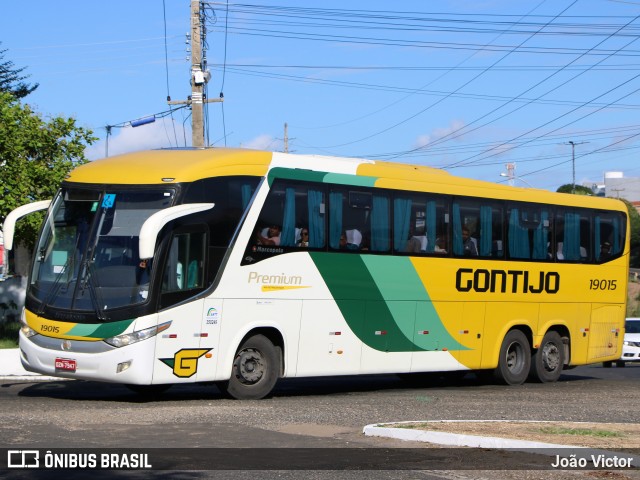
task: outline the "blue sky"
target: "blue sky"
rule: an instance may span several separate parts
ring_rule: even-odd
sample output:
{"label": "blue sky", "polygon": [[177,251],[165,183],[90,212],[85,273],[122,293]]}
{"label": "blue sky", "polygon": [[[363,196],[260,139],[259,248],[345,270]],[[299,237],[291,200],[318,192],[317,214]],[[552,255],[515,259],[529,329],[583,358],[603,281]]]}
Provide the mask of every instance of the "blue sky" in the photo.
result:
{"label": "blue sky", "polygon": [[[445,169],[453,174],[502,183],[506,163],[515,163],[516,184],[552,189],[572,181],[571,144],[575,144],[576,182],[601,182],[604,171],[622,171],[626,177],[640,177],[640,120],[640,1],[589,0],[361,1],[253,0],[251,4],[228,3],[210,3],[207,12],[207,57],[212,76],[208,86],[209,98],[224,93],[225,105],[209,104],[207,117],[209,145],[283,150],[284,126],[287,122],[290,152],[362,157],[428,165]],[[0,38],[6,59],[26,68],[31,80],[41,86],[25,100],[43,114],[74,116],[80,125],[93,129],[101,141],[87,150],[91,159],[105,156],[105,127],[167,111],[166,94],[179,101],[190,95],[187,35],[189,28],[189,0],[163,0],[51,1],[35,0],[31,2],[4,2]],[[109,141],[109,153],[190,144],[189,112],[185,108],[149,125],[114,129]]]}

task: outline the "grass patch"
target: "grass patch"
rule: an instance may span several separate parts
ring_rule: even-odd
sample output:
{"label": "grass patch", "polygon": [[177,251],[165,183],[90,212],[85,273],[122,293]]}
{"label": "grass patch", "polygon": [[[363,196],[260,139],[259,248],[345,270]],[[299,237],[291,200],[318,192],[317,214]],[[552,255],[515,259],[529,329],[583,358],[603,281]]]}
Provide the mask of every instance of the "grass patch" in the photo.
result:
{"label": "grass patch", "polygon": [[387,424],[382,424],[376,425],[379,427],[387,427],[403,429],[415,429],[438,430],[438,423],[429,423],[409,422],[411,423],[405,423],[393,424],[389,425]]}
{"label": "grass patch", "polygon": [[623,437],[623,434],[614,431],[583,428],[574,428],[552,427],[544,427],[539,429],[540,433],[555,435],[565,435],[588,436],[603,438]]}
{"label": "grass patch", "polygon": [[18,335],[20,328],[20,323],[12,321],[13,322],[6,322],[0,323],[0,349],[12,348],[16,348],[18,345]]}

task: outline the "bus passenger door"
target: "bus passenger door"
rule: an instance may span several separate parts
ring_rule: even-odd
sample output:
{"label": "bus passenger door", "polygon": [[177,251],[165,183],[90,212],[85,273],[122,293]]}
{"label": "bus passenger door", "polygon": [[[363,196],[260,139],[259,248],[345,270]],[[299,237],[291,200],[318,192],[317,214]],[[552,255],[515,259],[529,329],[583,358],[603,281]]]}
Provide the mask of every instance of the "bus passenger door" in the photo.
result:
{"label": "bus passenger door", "polygon": [[208,324],[208,318],[212,322],[219,318],[218,305],[197,297],[206,287],[206,232],[202,226],[189,226],[173,232],[165,263],[161,268],[161,281],[159,323],[171,321],[171,327],[158,336],[156,350],[156,366],[154,370],[154,383],[172,383],[193,382],[214,377],[216,364],[212,349],[217,345],[216,324]]}

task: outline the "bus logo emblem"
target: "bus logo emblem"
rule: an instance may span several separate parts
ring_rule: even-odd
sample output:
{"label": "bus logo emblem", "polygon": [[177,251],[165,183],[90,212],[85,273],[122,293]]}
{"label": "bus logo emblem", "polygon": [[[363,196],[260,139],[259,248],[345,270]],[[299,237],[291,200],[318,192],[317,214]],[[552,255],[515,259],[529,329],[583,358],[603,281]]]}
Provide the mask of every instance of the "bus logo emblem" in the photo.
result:
{"label": "bus logo emblem", "polygon": [[169,367],[173,369],[173,374],[180,378],[191,378],[197,371],[197,365],[198,359],[210,351],[212,349],[182,349],[175,353],[174,358],[161,358],[160,360]]}

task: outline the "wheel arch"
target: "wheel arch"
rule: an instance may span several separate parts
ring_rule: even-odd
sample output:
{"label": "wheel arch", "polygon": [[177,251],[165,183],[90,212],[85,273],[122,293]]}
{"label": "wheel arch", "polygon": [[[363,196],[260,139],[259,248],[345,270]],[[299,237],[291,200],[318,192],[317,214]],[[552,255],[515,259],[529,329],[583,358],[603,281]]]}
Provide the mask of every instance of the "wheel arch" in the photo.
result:
{"label": "wheel arch", "polygon": [[280,349],[280,368],[279,377],[283,377],[285,370],[285,341],[284,336],[278,327],[271,325],[263,325],[261,326],[254,326],[248,329],[244,334],[241,333],[228,345],[234,347],[228,349],[225,355],[222,370],[223,374],[222,379],[229,379],[231,375],[234,359],[237,352],[241,345],[249,338],[256,335],[262,335],[271,341],[274,346]]}
{"label": "wheel arch", "polygon": [[533,349],[533,331],[529,325],[522,323],[514,323],[507,326],[502,330],[501,334],[496,337],[491,353],[490,358],[488,363],[483,361],[482,369],[492,369],[497,367],[499,361],[501,346],[506,336],[513,330],[520,330],[526,337],[530,348]]}

